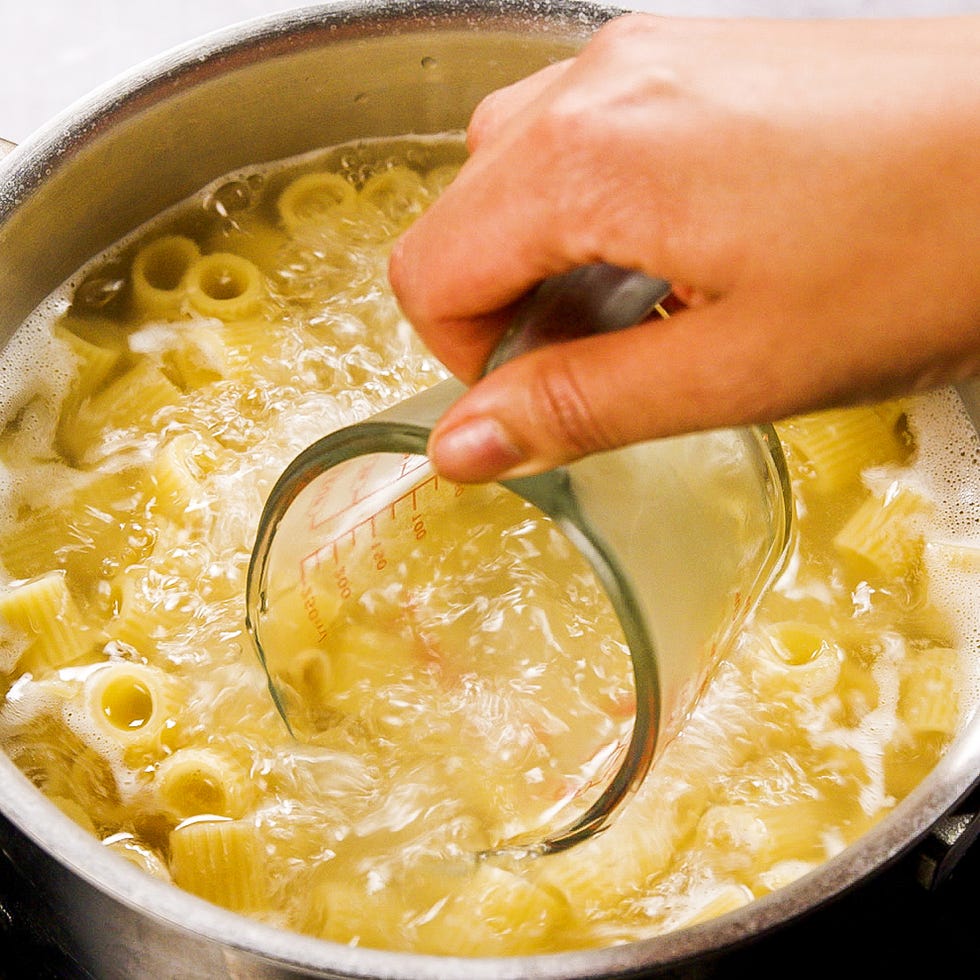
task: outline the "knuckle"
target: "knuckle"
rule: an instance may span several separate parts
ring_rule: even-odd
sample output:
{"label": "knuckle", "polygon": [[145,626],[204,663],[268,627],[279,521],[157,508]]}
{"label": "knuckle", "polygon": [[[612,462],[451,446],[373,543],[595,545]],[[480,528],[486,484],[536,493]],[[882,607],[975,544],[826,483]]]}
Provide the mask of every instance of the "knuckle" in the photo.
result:
{"label": "knuckle", "polygon": [[617,444],[614,434],[605,427],[594,410],[577,373],[576,366],[564,358],[551,357],[541,365],[533,377],[531,387],[531,400],[534,423],[542,429],[542,433],[565,460],[612,448]]}
{"label": "knuckle", "polygon": [[481,143],[485,142],[487,135],[493,127],[497,116],[498,93],[493,92],[483,98],[472,113],[466,132],[467,149],[472,153]]}

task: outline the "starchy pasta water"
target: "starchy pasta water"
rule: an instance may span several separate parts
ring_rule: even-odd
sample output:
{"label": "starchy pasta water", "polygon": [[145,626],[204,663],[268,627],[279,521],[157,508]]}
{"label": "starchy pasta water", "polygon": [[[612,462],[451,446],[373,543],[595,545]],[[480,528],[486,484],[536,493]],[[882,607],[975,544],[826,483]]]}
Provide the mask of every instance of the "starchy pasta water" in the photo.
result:
{"label": "starchy pasta water", "polygon": [[[544,820],[600,782],[628,737],[634,706],[629,659],[617,625],[585,563],[545,519],[516,500],[492,503],[487,489],[460,488],[465,526],[439,516],[440,551],[425,588],[394,587],[360,595],[355,613],[336,621],[297,596],[291,616],[280,610],[279,676],[300,738],[285,730],[244,627],[244,577],[262,503],[284,464],[321,434],[371,414],[445,376],[402,318],[386,284],[386,259],[393,241],[455,175],[464,154],[458,136],[362,142],[228,176],[88,265],[21,328],[0,365],[0,674],[0,743],[44,795],[126,861],[210,901],[283,927],[347,944],[460,955],[508,955],[592,947],[640,939],[708,920],[790,883],[848,845],[890,811],[933,767],[976,703],[980,632],[976,602],[980,532],[975,495],[980,452],[974,430],[951,392],[785,420],[778,428],[793,475],[796,521],[790,562],[719,666],[701,702],[609,830],[570,851],[521,861],[474,860],[478,851]],[[435,533],[432,514],[418,514],[422,530]],[[332,588],[349,588],[336,568]]]}

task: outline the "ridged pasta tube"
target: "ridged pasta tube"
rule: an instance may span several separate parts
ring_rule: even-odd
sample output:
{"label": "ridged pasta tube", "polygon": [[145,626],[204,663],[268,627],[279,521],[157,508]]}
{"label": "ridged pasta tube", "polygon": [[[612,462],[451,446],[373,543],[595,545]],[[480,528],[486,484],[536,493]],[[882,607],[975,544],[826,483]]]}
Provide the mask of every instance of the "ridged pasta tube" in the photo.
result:
{"label": "ridged pasta tube", "polygon": [[870,466],[903,460],[908,454],[908,441],[902,437],[898,424],[901,414],[895,403],[886,403],[880,407],[876,406],[826,410],[788,420],[779,426],[779,435],[800,458],[817,488],[823,493],[837,493],[859,483],[862,470]]}
{"label": "ridged pasta tube", "polygon": [[195,455],[200,446],[200,440],[194,433],[184,432],[166,442],[159,451],[150,470],[150,476],[156,492],[156,509],[173,520],[180,521],[185,520],[195,504],[200,504],[204,496],[204,488],[200,478],[200,472],[195,460]]}
{"label": "ridged pasta tube", "polygon": [[256,375],[258,366],[268,357],[281,360],[281,335],[271,327],[270,323],[260,317],[253,317],[225,323],[220,334],[224,346],[226,358],[225,377],[235,379],[250,379]]}
{"label": "ridged pasta tube", "polygon": [[142,871],[160,880],[171,882],[171,876],[165,863],[154,850],[129,833],[121,832],[102,841],[103,846],[136,866]]}
{"label": "ridged pasta tube", "polygon": [[840,677],[844,654],[832,635],[829,627],[823,628],[804,622],[781,622],[765,629],[769,644],[768,649],[764,646],[752,662],[757,686],[762,693],[773,694],[783,691],[798,692],[812,698],[819,698],[833,691]]}
{"label": "ridged pasta tube", "polygon": [[[627,811],[617,821],[614,834],[599,835],[574,847],[540,859],[534,879],[541,884],[556,888],[565,895],[571,907],[585,914],[594,909],[600,908],[610,901],[634,893],[638,882],[663,871],[669,863],[678,839],[684,831],[682,823],[668,807],[646,812],[638,808]],[[596,874],[596,868],[602,868],[601,874]]]}
{"label": "ridged pasta tube", "polygon": [[402,926],[392,905],[384,900],[383,894],[368,891],[357,882],[329,879],[318,883],[304,899],[304,930],[326,940],[342,943],[351,943],[374,948],[393,948]]}
{"label": "ridged pasta tube", "polygon": [[62,409],[63,417],[71,414],[77,404],[100,387],[116,366],[120,358],[120,351],[92,343],[62,327],[55,327],[55,336],[67,345],[71,351],[77,367],[77,374],[72,386],[71,396]]}
{"label": "ridged pasta tube", "polygon": [[820,860],[827,857],[823,832],[831,823],[834,805],[824,800],[803,799],[776,805],[759,805],[736,803],[714,805],[704,812],[697,826],[696,839],[699,846],[713,852],[718,865],[751,878],[774,863],[792,858]]}
{"label": "ridged pasta tube", "polygon": [[924,543],[917,521],[928,509],[928,502],[910,488],[895,485],[885,495],[871,494],[861,504],[834,538],[834,545],[860,577],[894,580],[910,577],[920,564]]}
{"label": "ridged pasta tube", "polygon": [[269,669],[295,730],[302,732],[315,731],[320,727],[321,719],[329,719],[334,710],[331,706],[331,698],[335,689],[335,670],[333,657],[326,651],[311,646],[296,652],[270,658],[268,662]]}
{"label": "ridged pasta tube", "polygon": [[237,254],[220,252],[201,257],[187,271],[185,278],[187,298],[193,309],[204,316],[217,318],[225,322],[235,321],[249,316],[256,312],[265,294],[264,278],[255,264]]}
{"label": "ridged pasta tube", "polygon": [[741,867],[753,862],[763,863],[771,844],[769,829],[752,807],[742,804],[718,804],[707,809],[698,821],[696,836],[700,848],[710,848],[733,867]]}
{"label": "ridged pasta tube", "polygon": [[558,889],[531,881],[512,872],[489,864],[482,864],[475,874],[423,928],[421,937],[427,951],[451,955],[512,955],[540,952],[548,949],[548,937],[568,922],[572,913],[568,901]]}
{"label": "ridged pasta tube", "polygon": [[180,402],[181,392],[166,376],[159,366],[148,360],[141,360],[131,369],[100,390],[82,405],[73,420],[62,426],[60,436],[63,448],[76,461],[84,458],[107,430],[150,427],[156,411]]}
{"label": "ridged pasta tube", "polygon": [[[322,704],[350,716],[355,716],[371,726],[385,729],[391,724],[398,726],[404,723],[405,709],[396,705],[403,692],[405,679],[414,675],[416,683],[424,683],[424,672],[419,670],[417,653],[411,643],[395,633],[351,624],[345,629],[331,631],[330,649],[324,653],[329,659],[321,664],[302,661],[300,665],[306,669],[305,676],[297,676],[286,667],[288,680],[301,686],[295,693],[324,699]],[[317,704],[310,703],[307,707],[315,712]],[[272,672],[278,676],[278,662]]]}
{"label": "ridged pasta tube", "polygon": [[186,293],[185,277],[189,269],[200,257],[199,247],[192,239],[181,235],[166,235],[151,241],[141,247],[134,257],[131,270],[131,280],[133,303],[136,310],[144,318],[171,318],[179,316]]}
{"label": "ridged pasta tube", "polygon": [[357,202],[357,191],[349,181],[339,174],[327,172],[307,173],[291,181],[280,194],[277,203],[280,218],[285,228],[291,231],[320,224],[339,213],[351,210]]}
{"label": "ridged pasta tube", "polygon": [[958,730],[960,719],[960,705],[961,667],[958,653],[954,649],[935,648],[914,654],[902,664],[899,704],[899,715],[911,731],[917,734],[934,733],[951,736]]}
{"label": "ridged pasta tube", "polygon": [[195,816],[204,815],[234,818],[242,817],[254,795],[254,787],[243,767],[227,753],[210,747],[187,747],[178,749],[155,768],[153,784],[158,805],[162,812],[179,822]]}
{"label": "ridged pasta tube", "polygon": [[[139,479],[132,470],[126,470],[101,476],[81,475],[72,492],[63,498],[53,496],[21,523],[9,527],[0,538],[0,557],[8,573],[20,579],[28,579],[51,570],[52,556],[57,554],[70,582],[90,582],[104,569],[107,558],[122,566],[138,561],[146,554],[150,536],[136,533],[130,523],[132,515],[140,512],[141,502]],[[62,482],[66,485],[79,471],[73,471]],[[40,498],[42,484],[34,483]]]}
{"label": "ridged pasta tube", "polygon": [[0,617],[9,625],[26,636],[28,644],[20,659],[20,666],[25,671],[42,671],[69,663],[83,654],[87,646],[81,615],[68,586],[65,573],[58,569],[16,584],[0,596]]}
{"label": "ridged pasta tube", "polygon": [[123,644],[142,657],[151,657],[160,642],[171,638],[186,625],[188,606],[193,600],[173,587],[172,577],[158,562],[143,564],[134,564],[117,574],[112,581],[112,591],[118,612],[105,626],[105,636],[112,641]]}
{"label": "ridged pasta tube", "polygon": [[265,890],[265,876],[261,848],[255,826],[245,821],[192,819],[177,826],[170,834],[170,868],[175,884],[207,900],[235,911],[246,911],[262,907]]}
{"label": "ridged pasta tube", "polygon": [[220,380],[228,375],[229,367],[227,346],[220,326],[195,323],[192,329],[183,332],[182,342],[172,350],[168,359],[177,375],[177,379],[183,389],[191,391]]}
{"label": "ridged pasta tube", "polygon": [[94,738],[93,748],[102,745],[151,754],[161,751],[173,736],[179,708],[179,701],[175,685],[171,678],[159,669],[142,664],[126,662],[113,662],[95,671],[85,681],[84,702]]}
{"label": "ridged pasta tube", "polygon": [[360,202],[378,209],[386,218],[397,226],[406,225],[421,213],[427,200],[426,188],[418,173],[405,166],[397,165],[373,175],[363,185],[359,194]]}
{"label": "ridged pasta tube", "polygon": [[870,666],[859,662],[846,656],[840,663],[840,675],[837,685],[837,692],[852,724],[856,724],[870,711],[878,706],[880,694],[879,685]]}

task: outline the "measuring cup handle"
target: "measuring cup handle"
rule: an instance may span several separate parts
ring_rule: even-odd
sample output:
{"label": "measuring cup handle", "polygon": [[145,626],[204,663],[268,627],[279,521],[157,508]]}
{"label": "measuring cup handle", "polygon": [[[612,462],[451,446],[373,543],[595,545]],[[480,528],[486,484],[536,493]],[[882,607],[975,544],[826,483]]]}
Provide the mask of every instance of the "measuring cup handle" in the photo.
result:
{"label": "measuring cup handle", "polygon": [[672,286],[664,280],[649,277],[642,273],[605,263],[596,263],[583,266],[544,281],[519,306],[509,330],[488,361],[485,373],[492,371],[508,360],[554,342],[620,330],[641,323],[669,294]]}

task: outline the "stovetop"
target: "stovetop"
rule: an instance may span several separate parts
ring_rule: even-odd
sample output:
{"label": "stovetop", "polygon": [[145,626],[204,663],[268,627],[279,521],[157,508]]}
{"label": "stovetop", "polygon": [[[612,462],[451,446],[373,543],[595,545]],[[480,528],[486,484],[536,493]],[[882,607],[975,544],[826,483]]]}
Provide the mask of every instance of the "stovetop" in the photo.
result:
{"label": "stovetop", "polygon": [[[917,854],[908,856],[843,897],[739,951],[666,974],[672,980],[709,980],[746,977],[821,976],[842,980],[908,975],[916,970],[929,977],[977,977],[980,960],[980,849],[974,846],[939,890],[929,893],[916,880]],[[63,942],[49,931],[50,912],[0,850],[0,980],[102,980],[79,969]],[[173,977],[133,977],[126,980],[181,980],[176,972]]]}

